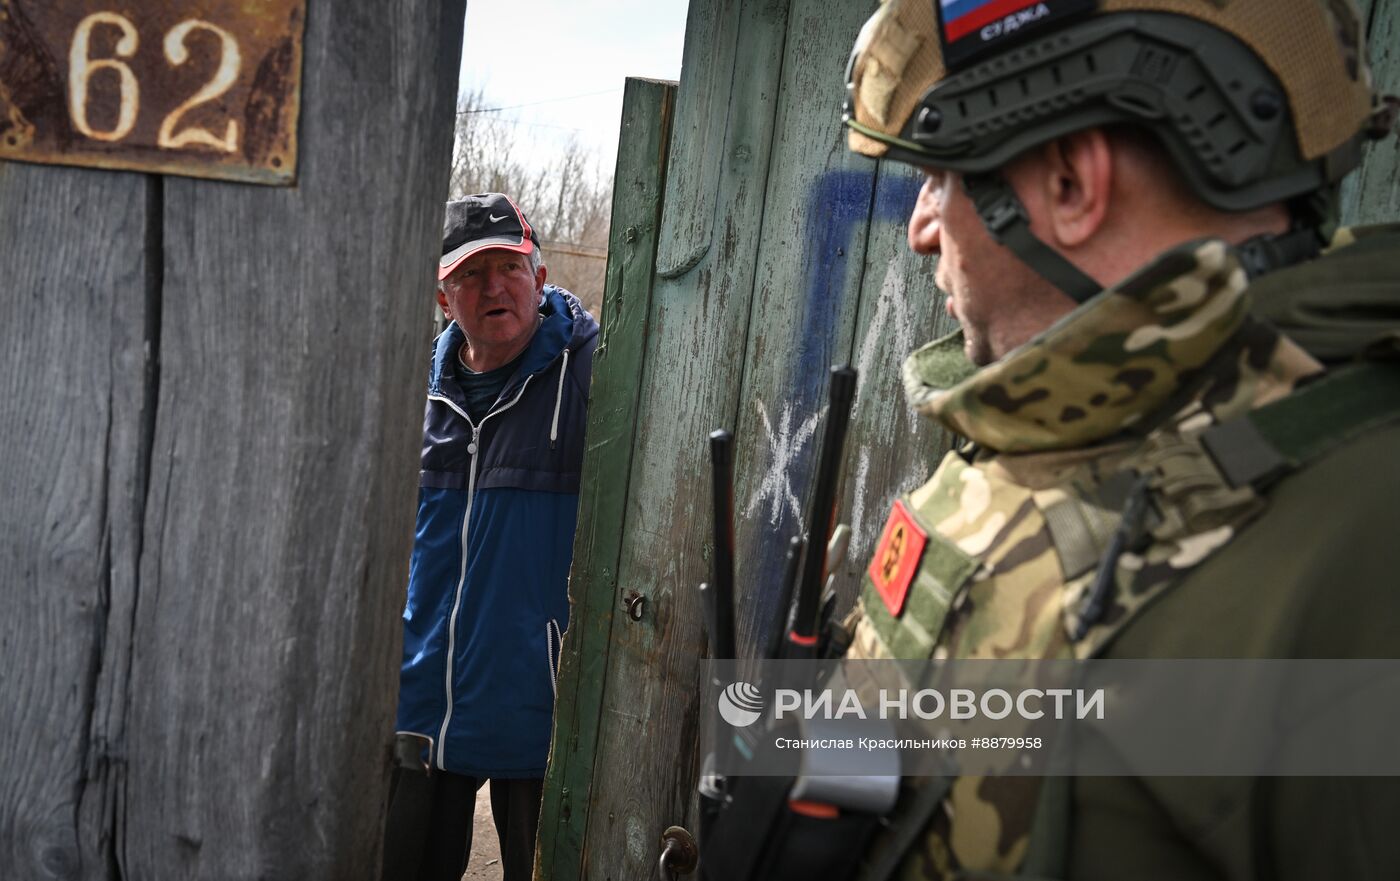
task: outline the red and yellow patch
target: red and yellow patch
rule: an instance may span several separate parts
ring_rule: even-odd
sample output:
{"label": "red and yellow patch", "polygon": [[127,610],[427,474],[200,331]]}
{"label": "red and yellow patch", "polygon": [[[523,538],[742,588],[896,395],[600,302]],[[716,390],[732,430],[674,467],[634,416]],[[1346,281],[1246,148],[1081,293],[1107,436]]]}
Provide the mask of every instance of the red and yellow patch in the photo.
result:
{"label": "red and yellow patch", "polygon": [[899,617],[928,539],[927,533],[919,527],[900,500],[896,499],[867,572],[892,616]]}

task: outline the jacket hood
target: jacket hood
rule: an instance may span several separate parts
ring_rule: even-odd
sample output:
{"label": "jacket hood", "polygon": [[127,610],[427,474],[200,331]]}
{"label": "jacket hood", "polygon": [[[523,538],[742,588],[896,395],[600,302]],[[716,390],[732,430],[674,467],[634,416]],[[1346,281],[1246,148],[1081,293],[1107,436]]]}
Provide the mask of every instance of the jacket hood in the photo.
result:
{"label": "jacket hood", "polygon": [[965,360],[959,332],[916,350],[904,364],[905,389],[913,407],[980,445],[1004,452],[1027,452],[1087,446],[1185,405],[1183,390],[1202,389],[1201,377],[1210,377],[1217,415],[1259,404],[1262,399],[1278,395],[1296,379],[1322,369],[1306,352],[1268,327],[1250,319],[1248,279],[1233,251],[1221,240],[1206,240],[1175,247],[1119,285],[1104,291],[1004,358],[979,370]]}
{"label": "jacket hood", "polygon": [[[599,327],[595,318],[585,310],[578,298],[569,291],[547,283],[543,289],[540,310],[542,321],[527,347],[521,366],[507,384],[503,394],[508,394],[527,378],[544,370],[558,358],[565,348],[576,352],[598,334]],[[465,341],[465,333],[454,320],[436,339],[429,386],[429,394],[440,394],[443,375],[450,374],[451,361]]]}

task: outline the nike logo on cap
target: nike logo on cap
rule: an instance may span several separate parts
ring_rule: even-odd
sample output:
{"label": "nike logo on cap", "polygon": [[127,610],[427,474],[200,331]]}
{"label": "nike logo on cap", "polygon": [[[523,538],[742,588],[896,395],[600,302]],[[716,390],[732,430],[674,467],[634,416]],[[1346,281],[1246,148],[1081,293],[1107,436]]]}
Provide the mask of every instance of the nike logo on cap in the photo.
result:
{"label": "nike logo on cap", "polygon": [[490,222],[494,223],[499,222],[506,219],[506,215],[499,216],[488,214],[488,218]]}

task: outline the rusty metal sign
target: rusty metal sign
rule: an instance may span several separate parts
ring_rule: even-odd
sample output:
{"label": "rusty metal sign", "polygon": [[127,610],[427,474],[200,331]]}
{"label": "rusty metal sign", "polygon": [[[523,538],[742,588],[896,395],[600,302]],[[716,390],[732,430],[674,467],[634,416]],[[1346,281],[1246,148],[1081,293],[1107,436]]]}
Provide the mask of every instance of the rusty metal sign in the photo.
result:
{"label": "rusty metal sign", "polygon": [[0,159],[101,167],[285,185],[295,182],[305,0],[0,0]]}

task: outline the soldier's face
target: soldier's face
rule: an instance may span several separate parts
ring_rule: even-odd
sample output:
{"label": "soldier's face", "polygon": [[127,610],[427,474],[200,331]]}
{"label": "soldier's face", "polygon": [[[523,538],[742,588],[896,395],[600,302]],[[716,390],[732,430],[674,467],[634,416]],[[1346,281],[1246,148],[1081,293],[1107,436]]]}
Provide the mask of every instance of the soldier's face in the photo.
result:
{"label": "soldier's face", "polygon": [[1029,339],[1038,329],[1032,320],[1037,296],[1044,296],[1048,285],[988,233],[956,173],[926,169],[924,182],[910,220],[908,235],[909,246],[919,254],[940,256],[934,282],[947,296],[945,307],[949,315],[959,321],[965,337],[965,353],[969,360],[978,365],[990,364]]}

